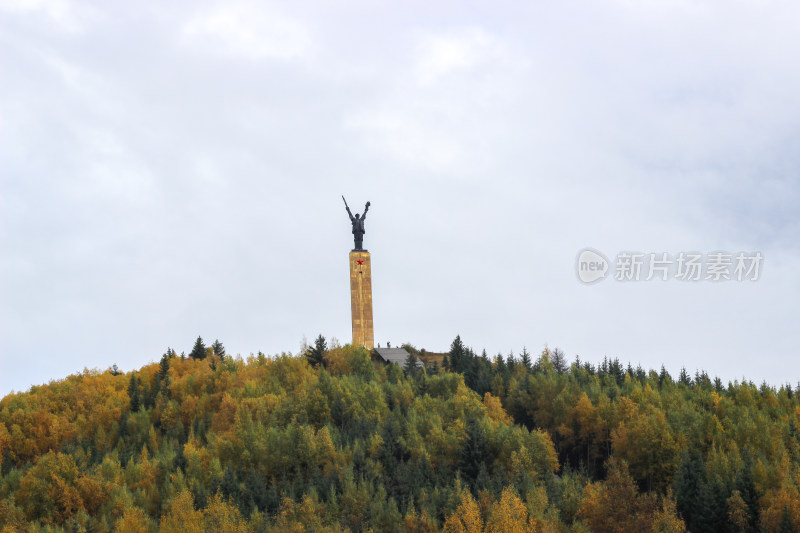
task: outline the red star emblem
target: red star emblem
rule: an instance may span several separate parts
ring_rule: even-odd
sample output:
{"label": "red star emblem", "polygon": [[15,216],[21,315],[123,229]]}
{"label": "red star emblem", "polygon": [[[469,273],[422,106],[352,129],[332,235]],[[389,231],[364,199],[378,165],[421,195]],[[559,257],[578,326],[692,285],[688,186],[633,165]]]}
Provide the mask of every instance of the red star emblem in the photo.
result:
{"label": "red star emblem", "polygon": [[357,261],[358,265],[363,265],[364,261],[363,259],[358,259]]}

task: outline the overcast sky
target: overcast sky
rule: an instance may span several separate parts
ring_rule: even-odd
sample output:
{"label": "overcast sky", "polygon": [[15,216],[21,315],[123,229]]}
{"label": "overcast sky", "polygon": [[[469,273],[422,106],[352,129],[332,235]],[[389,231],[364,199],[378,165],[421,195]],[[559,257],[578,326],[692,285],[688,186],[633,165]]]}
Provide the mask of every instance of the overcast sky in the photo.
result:
{"label": "overcast sky", "polygon": [[[478,351],[539,353],[546,345],[596,363],[606,356],[677,374],[682,366],[728,380],[745,378],[777,385],[800,377],[800,2],[788,1],[434,2],[75,2],[67,0],[3,1],[0,26],[0,395],[90,368],[131,370],[158,359],[167,347],[189,352],[196,336],[223,342],[231,354],[298,352],[305,335],[351,340],[347,254],[354,243],[340,194],[359,212],[371,200],[364,243],[372,255],[375,339],[444,352],[456,334]],[[613,262],[622,251],[762,253],[758,281],[616,281]],[[586,286],[576,278],[576,254],[590,246],[613,261],[606,280]]]}

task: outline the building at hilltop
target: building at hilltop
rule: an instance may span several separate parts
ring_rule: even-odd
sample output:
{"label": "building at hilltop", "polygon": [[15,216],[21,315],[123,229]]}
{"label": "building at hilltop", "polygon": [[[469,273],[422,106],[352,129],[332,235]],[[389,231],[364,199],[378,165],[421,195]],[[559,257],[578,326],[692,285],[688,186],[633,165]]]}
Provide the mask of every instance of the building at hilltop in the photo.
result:
{"label": "building at hilltop", "polygon": [[[377,347],[372,352],[372,357],[373,361],[377,361],[385,364],[394,363],[403,368],[410,353],[403,348],[385,348]],[[416,364],[419,368],[425,366],[421,360],[417,359]]]}

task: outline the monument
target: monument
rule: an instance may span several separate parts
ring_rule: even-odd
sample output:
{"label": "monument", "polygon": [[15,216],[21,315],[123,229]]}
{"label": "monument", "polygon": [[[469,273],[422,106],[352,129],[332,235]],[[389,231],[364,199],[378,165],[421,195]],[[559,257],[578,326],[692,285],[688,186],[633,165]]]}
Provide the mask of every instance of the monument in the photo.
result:
{"label": "monument", "polygon": [[371,202],[366,202],[363,214],[352,214],[343,195],[342,197],[351,221],[354,240],[354,247],[349,254],[350,272],[351,304],[353,346],[363,346],[371,350],[374,346],[371,275],[371,264],[369,252],[363,248],[363,237],[365,233],[364,221]]}

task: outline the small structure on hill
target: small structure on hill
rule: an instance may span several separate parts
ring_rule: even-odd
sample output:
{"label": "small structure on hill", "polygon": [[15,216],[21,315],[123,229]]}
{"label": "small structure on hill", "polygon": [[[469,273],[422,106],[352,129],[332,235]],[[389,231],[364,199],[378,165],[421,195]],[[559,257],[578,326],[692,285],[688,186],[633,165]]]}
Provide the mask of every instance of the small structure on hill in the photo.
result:
{"label": "small structure on hill", "polygon": [[[402,368],[406,363],[410,353],[403,348],[387,348],[377,347],[372,352],[374,361],[378,361],[384,363],[384,364],[395,363]],[[422,368],[423,364],[418,358],[415,365]]]}

